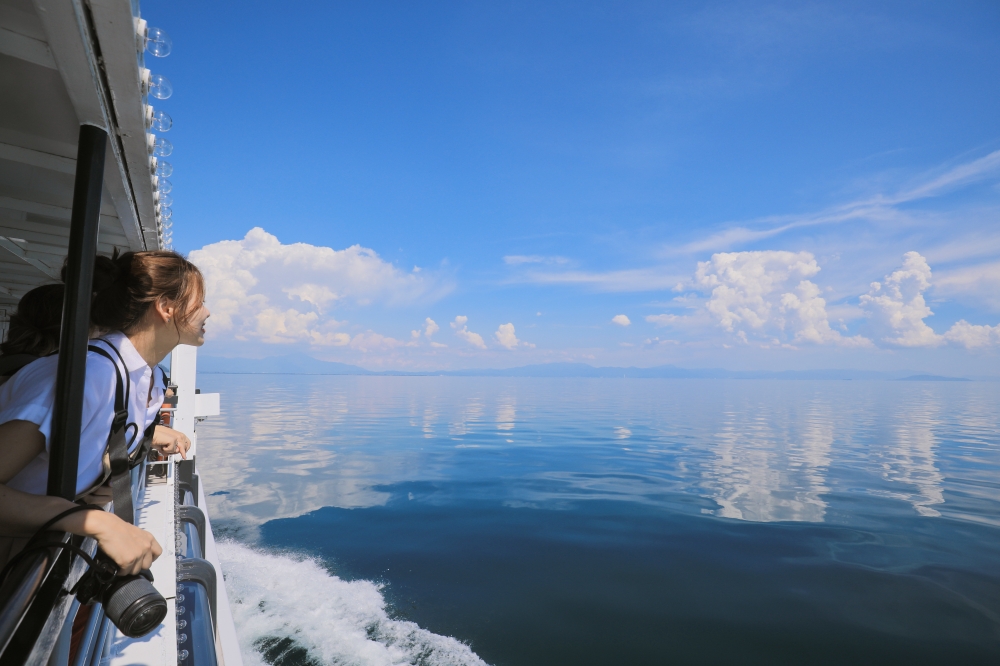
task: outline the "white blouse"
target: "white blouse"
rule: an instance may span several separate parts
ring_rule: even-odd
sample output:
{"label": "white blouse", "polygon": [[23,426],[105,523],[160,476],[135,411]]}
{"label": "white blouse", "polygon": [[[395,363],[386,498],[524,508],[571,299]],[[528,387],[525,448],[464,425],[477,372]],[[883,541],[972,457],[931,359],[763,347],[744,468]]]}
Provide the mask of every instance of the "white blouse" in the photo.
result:
{"label": "white blouse", "polygon": [[[34,494],[46,494],[52,422],[58,355],[41,358],[25,366],[0,387],[0,424],[16,420],[29,421],[36,424],[45,438],[45,451],[40,454],[6,484],[10,488]],[[77,487],[78,494],[91,487],[104,474],[102,461],[114,415],[116,373],[111,361],[91,350],[87,356]],[[102,337],[117,348],[125,362],[125,369],[115,353],[99,340],[91,340],[89,344],[104,347],[122,372],[123,382],[126,370],[131,383],[129,390],[128,423],[136,423],[135,438],[131,427],[126,433],[130,451],[141,443],[145,429],[152,423],[164,400],[164,380],[162,371],[157,372],[155,382],[153,371],[124,334],[116,332]],[[5,444],[0,441],[0,455]]]}

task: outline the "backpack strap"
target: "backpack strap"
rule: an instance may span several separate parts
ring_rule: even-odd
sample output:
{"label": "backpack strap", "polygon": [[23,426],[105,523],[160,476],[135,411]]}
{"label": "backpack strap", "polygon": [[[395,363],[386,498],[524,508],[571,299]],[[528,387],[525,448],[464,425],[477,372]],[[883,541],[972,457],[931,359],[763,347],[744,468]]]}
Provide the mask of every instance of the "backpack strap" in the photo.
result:
{"label": "backpack strap", "polygon": [[[130,524],[134,524],[134,511],[132,495],[129,454],[129,442],[127,438],[127,432],[130,427],[137,431],[136,423],[128,423],[127,397],[129,393],[129,379],[123,381],[122,372],[112,356],[104,349],[95,345],[89,345],[87,349],[101,355],[111,361],[116,373],[115,411],[108,439],[108,449],[111,469],[110,484],[113,496],[114,512],[118,517]],[[114,346],[103,339],[116,353],[121,358]],[[137,433],[133,433],[133,441]]]}

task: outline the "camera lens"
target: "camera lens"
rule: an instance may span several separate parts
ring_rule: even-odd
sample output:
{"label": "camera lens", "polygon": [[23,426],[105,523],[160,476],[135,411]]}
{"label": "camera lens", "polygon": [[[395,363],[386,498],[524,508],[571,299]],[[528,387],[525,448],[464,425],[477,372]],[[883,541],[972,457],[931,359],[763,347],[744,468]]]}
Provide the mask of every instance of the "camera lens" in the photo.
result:
{"label": "camera lens", "polygon": [[118,577],[109,587],[105,593],[103,601],[106,614],[119,630],[128,637],[137,638],[145,635],[155,629],[164,619],[168,611],[166,602],[148,579],[140,575]]}

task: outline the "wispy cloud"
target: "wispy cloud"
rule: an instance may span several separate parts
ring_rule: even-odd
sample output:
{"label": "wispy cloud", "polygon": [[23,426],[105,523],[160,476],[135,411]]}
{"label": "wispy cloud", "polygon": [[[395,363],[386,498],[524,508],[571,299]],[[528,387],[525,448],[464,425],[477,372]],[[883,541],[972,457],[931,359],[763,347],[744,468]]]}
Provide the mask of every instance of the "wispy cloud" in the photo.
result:
{"label": "wispy cloud", "polygon": [[777,236],[796,229],[815,226],[840,224],[857,220],[880,222],[897,221],[905,217],[899,207],[906,204],[946,194],[959,188],[984,180],[1000,172],[1000,149],[980,158],[948,168],[935,175],[925,175],[922,181],[891,195],[881,194],[849,202],[811,213],[764,217],[738,224],[712,234],[706,238],[691,242],[676,248],[666,248],[666,254],[695,254],[707,251],[721,251]]}
{"label": "wispy cloud", "polygon": [[569,259],[559,256],[529,255],[508,255],[503,257],[505,264],[510,265],[537,264],[564,265],[569,263]]}
{"label": "wispy cloud", "polygon": [[605,292],[635,292],[664,290],[672,288],[683,280],[685,276],[663,268],[650,268],[646,269],[633,269],[602,272],[596,271],[529,271],[514,277],[509,281],[554,285],[577,285]]}

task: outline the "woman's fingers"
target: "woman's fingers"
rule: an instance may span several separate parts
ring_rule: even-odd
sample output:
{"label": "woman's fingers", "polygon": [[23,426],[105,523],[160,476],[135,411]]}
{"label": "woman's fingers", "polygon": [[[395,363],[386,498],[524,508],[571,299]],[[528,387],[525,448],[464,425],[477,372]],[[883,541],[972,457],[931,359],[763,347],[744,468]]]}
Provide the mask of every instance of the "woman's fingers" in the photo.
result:
{"label": "woman's fingers", "polygon": [[191,443],[188,437],[182,433],[165,426],[157,426],[154,433],[153,446],[166,455],[175,454],[179,454],[186,459],[186,453],[190,449]]}
{"label": "woman's fingers", "polygon": [[119,519],[113,514],[101,512],[103,524],[96,537],[101,548],[118,566],[121,575],[137,574],[142,568],[148,568],[157,557],[162,553],[162,549],[153,535]]}

